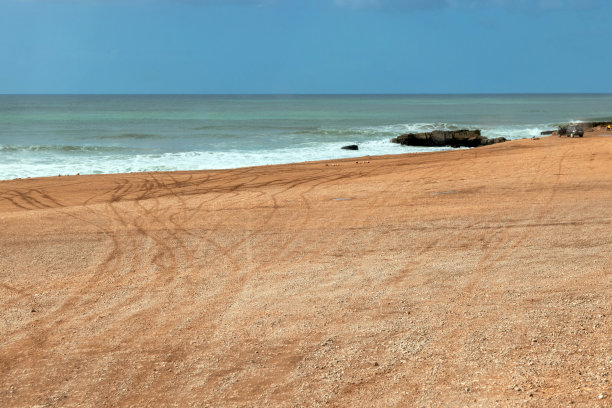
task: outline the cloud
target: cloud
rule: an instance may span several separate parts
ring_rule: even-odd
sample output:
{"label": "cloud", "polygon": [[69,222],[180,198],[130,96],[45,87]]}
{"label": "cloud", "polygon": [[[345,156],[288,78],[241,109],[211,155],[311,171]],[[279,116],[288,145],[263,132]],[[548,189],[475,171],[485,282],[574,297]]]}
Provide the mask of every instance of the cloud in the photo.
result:
{"label": "cloud", "polygon": [[[339,8],[407,11],[445,9],[478,9],[490,7],[519,10],[531,11],[544,10],[590,10],[603,8],[610,5],[610,0],[309,0],[316,4],[331,4]],[[205,5],[233,5],[249,7],[261,7],[292,4],[297,5],[303,2],[299,0],[0,0],[0,4],[5,3],[99,3],[130,4],[139,3],[143,4],[152,3],[169,3],[178,2]]]}
{"label": "cloud", "polygon": [[473,9],[489,7],[505,8],[509,9],[540,10],[576,10],[593,9],[602,7],[610,0],[332,0],[336,6],[357,9],[403,10],[446,9]]}
{"label": "cloud", "polygon": [[443,8],[448,6],[448,0],[407,0],[403,1],[399,0],[333,0],[333,2],[336,6],[357,9],[430,9]]}
{"label": "cloud", "polygon": [[176,2],[198,4],[206,5],[211,4],[225,4],[251,6],[262,6],[285,2],[285,0],[0,0],[0,4],[5,3],[68,3],[79,4],[94,3],[133,4],[162,3],[172,3]]}

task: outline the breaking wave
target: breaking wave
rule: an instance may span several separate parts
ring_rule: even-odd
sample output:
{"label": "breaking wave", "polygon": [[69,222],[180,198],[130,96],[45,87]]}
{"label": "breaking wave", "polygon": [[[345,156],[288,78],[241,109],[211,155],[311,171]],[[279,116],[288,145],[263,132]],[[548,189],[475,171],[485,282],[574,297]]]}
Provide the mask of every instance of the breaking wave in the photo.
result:
{"label": "breaking wave", "polygon": [[21,160],[11,160],[3,162],[0,166],[0,179],[9,179],[21,177],[38,177],[74,174],[99,174],[156,171],[220,169],[310,161],[405,153],[415,153],[439,150],[445,150],[445,148],[409,147],[391,143],[386,139],[359,143],[359,151],[341,150],[342,143],[335,142],[323,143],[307,143],[297,147],[251,151],[238,150],[218,151],[199,151],[157,154],[111,154],[102,156],[86,155],[64,155],[61,160],[53,160],[40,156],[33,156],[25,163]]}
{"label": "breaking wave", "polygon": [[95,146],[63,145],[33,145],[29,146],[11,145],[0,145],[0,152],[12,153],[27,152],[69,153],[114,153],[132,150],[124,147],[108,146]]}
{"label": "breaking wave", "polygon": [[139,140],[148,139],[158,139],[165,138],[165,136],[153,134],[143,133],[121,133],[123,134],[111,135],[105,135],[98,137],[101,139],[115,139],[119,140],[128,139],[135,139]]}
{"label": "breaking wave", "polygon": [[414,123],[361,127],[337,128],[328,128],[324,127],[301,130],[296,130],[293,134],[319,135],[324,136],[338,137],[369,138],[385,137],[392,138],[407,133],[431,132],[436,130],[449,131],[464,129],[480,129],[483,136],[490,137],[505,137],[508,139],[513,139],[528,138],[540,135],[540,132],[547,130],[555,130],[559,126],[551,124],[540,124],[529,126],[484,126],[480,124],[462,124],[452,123],[436,122],[434,123]]}
{"label": "breaking wave", "polygon": [[[131,172],[220,169],[368,156],[435,151],[448,148],[410,147],[390,143],[390,139],[404,133],[413,133],[437,130],[481,129],[483,136],[515,139],[539,136],[541,131],[556,129],[553,125],[544,124],[540,125],[490,127],[466,124],[436,122],[432,123],[410,123],[375,126],[349,127],[315,127],[289,130],[285,133],[275,129],[276,135],[266,136],[265,129],[261,129],[258,135],[235,135],[235,141],[213,133],[205,136],[209,141],[207,147],[193,145],[188,137],[176,141],[181,151],[164,151],[154,154],[159,149],[150,149],[151,144],[146,142],[147,138],[159,137],[154,135],[135,133],[123,133],[119,138],[141,138],[146,140],[141,147],[86,145],[0,145],[0,179],[51,176],[59,174],[74,174],[127,173]],[[345,144],[359,144],[359,150],[355,151],[339,149]]]}

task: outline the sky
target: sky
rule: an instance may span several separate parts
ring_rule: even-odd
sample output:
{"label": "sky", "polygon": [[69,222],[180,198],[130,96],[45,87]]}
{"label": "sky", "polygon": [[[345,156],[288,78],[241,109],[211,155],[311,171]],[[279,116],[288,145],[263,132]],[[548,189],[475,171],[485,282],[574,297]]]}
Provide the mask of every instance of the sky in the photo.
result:
{"label": "sky", "polygon": [[612,1],[606,0],[0,0],[0,93],[180,93],[200,94],[391,93],[612,93]]}

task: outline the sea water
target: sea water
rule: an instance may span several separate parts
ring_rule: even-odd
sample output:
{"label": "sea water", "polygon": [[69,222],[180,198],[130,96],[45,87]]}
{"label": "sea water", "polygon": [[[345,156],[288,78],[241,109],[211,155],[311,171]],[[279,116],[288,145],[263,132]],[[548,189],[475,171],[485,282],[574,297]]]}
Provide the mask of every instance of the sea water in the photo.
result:
{"label": "sea water", "polygon": [[[612,95],[572,95],[0,95],[0,179],[63,175],[230,168],[339,158],[432,151],[440,148],[409,147],[391,143],[389,139],[404,133],[436,130],[480,129],[486,137],[529,138],[569,121],[612,120]],[[359,144],[359,151],[341,150],[342,145]]]}

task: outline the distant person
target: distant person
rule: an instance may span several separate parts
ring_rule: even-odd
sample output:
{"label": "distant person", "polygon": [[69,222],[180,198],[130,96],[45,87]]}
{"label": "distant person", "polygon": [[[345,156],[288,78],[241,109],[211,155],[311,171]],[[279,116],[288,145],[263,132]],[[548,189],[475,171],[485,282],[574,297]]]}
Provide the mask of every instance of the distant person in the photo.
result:
{"label": "distant person", "polygon": [[612,130],[612,128],[610,124],[607,125],[607,129],[608,131]]}

